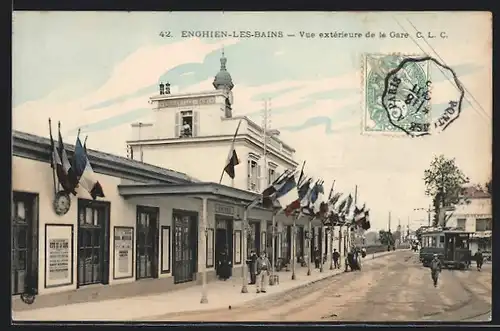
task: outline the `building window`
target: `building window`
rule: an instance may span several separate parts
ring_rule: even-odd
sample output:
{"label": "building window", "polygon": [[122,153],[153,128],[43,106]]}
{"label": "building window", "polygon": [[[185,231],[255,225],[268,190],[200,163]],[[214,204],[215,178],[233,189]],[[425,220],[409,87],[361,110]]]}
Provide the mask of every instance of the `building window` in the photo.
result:
{"label": "building window", "polygon": [[183,138],[194,137],[198,135],[198,112],[189,110],[181,111],[176,114],[176,121],[175,136],[179,138]]}
{"label": "building window", "polygon": [[38,290],[38,285],[38,222],[37,216],[38,214],[38,199],[36,195],[22,192],[13,192],[11,227],[11,287],[12,295],[16,295],[24,293],[28,290]]}
{"label": "building window", "polygon": [[464,230],[465,232],[466,223],[466,219],[457,219],[457,229]]}
{"label": "building window", "polygon": [[491,218],[485,218],[483,219],[476,219],[476,231],[491,231],[492,229],[492,222]]}
{"label": "building window", "polygon": [[261,169],[260,165],[258,163],[258,158],[252,154],[250,154],[249,157],[247,165],[248,165],[248,190],[257,192],[260,191],[260,186],[259,182]]}
{"label": "building window", "polygon": [[275,169],[269,168],[268,171],[268,183],[266,184],[270,185],[274,182],[275,178],[275,173],[276,173]]}
{"label": "building window", "polygon": [[99,204],[89,200],[79,200],[78,209],[78,286],[94,284],[107,284],[108,281],[107,276],[108,269],[107,260],[109,262],[107,245],[109,241],[107,232],[108,216],[108,210],[107,206],[103,204]]}

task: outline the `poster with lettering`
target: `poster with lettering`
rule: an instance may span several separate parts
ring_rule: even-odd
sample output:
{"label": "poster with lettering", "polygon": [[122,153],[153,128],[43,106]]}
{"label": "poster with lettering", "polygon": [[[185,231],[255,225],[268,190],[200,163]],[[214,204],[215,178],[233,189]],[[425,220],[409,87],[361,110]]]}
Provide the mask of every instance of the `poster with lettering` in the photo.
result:
{"label": "poster with lettering", "polygon": [[131,227],[114,227],[114,279],[118,279],[129,278],[133,277],[133,243],[134,229]]}
{"label": "poster with lettering", "polygon": [[72,285],[73,268],[72,264],[73,244],[73,240],[72,236],[73,232],[73,225],[59,225],[47,224],[45,232],[45,250],[46,254],[45,259],[45,287],[52,287],[68,285]]}

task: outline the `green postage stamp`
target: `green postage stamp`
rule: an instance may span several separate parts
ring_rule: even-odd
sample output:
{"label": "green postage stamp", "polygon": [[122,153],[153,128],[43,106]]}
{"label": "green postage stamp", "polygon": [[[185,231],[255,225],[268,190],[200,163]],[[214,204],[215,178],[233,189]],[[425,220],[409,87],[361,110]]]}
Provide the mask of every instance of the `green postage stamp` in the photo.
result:
{"label": "green postage stamp", "polygon": [[[363,59],[362,73],[363,81],[363,123],[362,132],[369,134],[382,134],[399,135],[422,136],[442,131],[459,116],[463,97],[463,89],[453,70],[435,59],[427,56],[392,54],[364,54]],[[439,76],[439,81],[448,81],[452,88],[442,89],[442,83],[436,91],[433,84],[433,77]],[[436,99],[443,102],[436,104]],[[438,98],[434,98],[437,94]]]}

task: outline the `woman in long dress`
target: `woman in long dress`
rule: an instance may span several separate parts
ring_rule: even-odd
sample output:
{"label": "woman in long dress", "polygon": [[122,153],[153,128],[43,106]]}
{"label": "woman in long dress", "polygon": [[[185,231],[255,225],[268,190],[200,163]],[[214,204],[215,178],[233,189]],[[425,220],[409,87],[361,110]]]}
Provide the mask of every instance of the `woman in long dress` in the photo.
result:
{"label": "woman in long dress", "polygon": [[220,269],[219,278],[225,281],[230,278],[230,264],[227,244],[225,248],[221,253],[221,255],[219,261],[219,266]]}

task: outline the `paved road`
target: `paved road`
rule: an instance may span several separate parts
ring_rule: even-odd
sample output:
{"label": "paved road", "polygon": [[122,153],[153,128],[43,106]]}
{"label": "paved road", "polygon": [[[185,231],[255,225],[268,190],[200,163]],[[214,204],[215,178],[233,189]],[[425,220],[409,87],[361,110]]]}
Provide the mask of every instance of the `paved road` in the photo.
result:
{"label": "paved road", "polygon": [[467,271],[442,270],[437,289],[433,287],[429,269],[422,267],[416,254],[408,251],[402,251],[386,257],[382,257],[364,265],[361,271],[341,274],[289,293],[271,296],[253,301],[241,306],[209,311],[169,314],[146,319],[160,321],[196,321],[213,322],[236,321],[408,321],[488,321],[491,307],[491,265],[486,265],[482,272],[478,272],[474,269]]}

